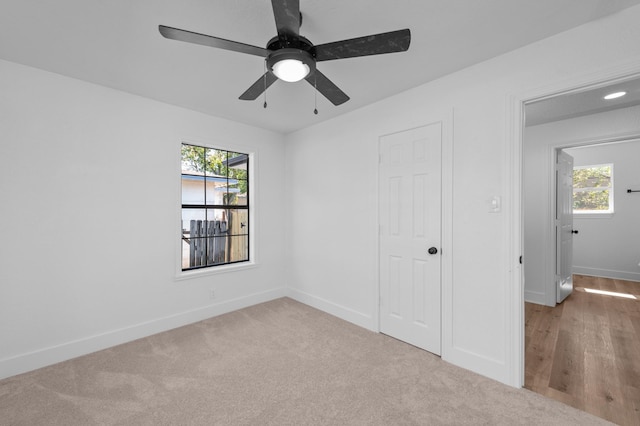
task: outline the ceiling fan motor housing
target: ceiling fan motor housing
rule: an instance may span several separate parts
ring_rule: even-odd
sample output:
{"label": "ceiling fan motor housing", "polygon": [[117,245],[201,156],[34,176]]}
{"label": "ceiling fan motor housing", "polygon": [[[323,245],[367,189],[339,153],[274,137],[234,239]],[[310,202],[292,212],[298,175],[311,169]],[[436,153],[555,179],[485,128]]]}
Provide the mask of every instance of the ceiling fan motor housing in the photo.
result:
{"label": "ceiling fan motor housing", "polygon": [[308,66],[309,70],[308,76],[313,74],[316,68],[316,64],[314,59],[309,52],[303,50],[292,48],[283,48],[269,54],[267,58],[267,64],[269,71],[274,72],[274,66],[278,63],[285,60],[297,60]]}
{"label": "ceiling fan motor housing", "polygon": [[301,62],[306,65],[309,69],[308,75],[312,75],[316,68],[316,64],[313,45],[306,39],[300,36],[292,37],[275,37],[267,44],[267,49],[271,51],[266,60],[269,71],[273,73],[275,65],[279,62],[285,60],[296,60]]}

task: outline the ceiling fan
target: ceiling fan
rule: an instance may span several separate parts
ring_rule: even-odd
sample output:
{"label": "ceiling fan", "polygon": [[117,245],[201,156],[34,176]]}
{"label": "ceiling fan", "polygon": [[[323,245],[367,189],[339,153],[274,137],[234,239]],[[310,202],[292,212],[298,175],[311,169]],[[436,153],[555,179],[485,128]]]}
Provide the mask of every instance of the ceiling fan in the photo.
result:
{"label": "ceiling fan", "polygon": [[302,17],[299,6],[299,0],[271,0],[278,35],[271,39],[264,48],[216,37],[161,25],[158,30],[165,38],[213,47],[259,56],[266,59],[267,72],[238,98],[242,100],[254,100],[278,79],[289,82],[299,81],[304,79],[336,106],[348,101],[349,97],[330,80],[316,68],[316,62],[405,51],[409,48],[411,37],[410,30],[406,29],[317,45],[313,44],[299,33]]}

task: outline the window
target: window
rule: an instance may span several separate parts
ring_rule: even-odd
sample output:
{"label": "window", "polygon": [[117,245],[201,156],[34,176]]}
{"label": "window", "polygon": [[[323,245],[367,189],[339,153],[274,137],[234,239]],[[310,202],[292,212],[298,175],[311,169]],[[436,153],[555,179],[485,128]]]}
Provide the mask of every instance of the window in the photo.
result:
{"label": "window", "polygon": [[249,261],[249,155],[225,150],[187,144],[182,144],[181,150],[182,214],[181,244],[182,248],[182,271]]}
{"label": "window", "polygon": [[573,214],[600,214],[613,213],[614,209],[613,198],[613,164],[600,164],[598,165],[578,166],[574,167],[573,174]]}

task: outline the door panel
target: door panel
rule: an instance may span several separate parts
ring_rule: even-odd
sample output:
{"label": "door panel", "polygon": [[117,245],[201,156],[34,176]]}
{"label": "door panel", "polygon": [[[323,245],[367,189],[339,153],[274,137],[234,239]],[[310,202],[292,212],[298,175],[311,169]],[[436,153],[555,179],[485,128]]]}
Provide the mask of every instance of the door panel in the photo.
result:
{"label": "door panel", "polygon": [[[384,333],[440,355],[441,311],[440,301],[441,295],[440,281],[441,271],[441,155],[442,133],[441,122],[386,136],[380,138],[379,199],[380,239],[380,330]],[[434,247],[439,251],[435,254],[428,254],[429,247]]]}
{"label": "door panel", "polygon": [[573,247],[573,157],[560,149],[557,156],[556,219],[556,244],[557,248],[556,257],[556,302],[560,304],[572,291],[573,286],[572,279]]}

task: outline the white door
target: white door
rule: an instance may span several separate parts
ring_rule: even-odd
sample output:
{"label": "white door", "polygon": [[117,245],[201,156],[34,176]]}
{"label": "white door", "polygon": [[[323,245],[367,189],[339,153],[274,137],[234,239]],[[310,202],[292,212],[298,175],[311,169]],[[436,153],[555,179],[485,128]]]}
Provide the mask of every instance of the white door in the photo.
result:
{"label": "white door", "polygon": [[380,137],[379,198],[380,241],[379,253],[380,283],[380,332],[439,355],[441,350],[441,158],[442,126],[440,122],[386,136]]}
{"label": "white door", "polygon": [[556,274],[556,287],[557,293],[556,302],[560,304],[572,291],[573,233],[578,233],[573,228],[573,157],[562,150],[558,150],[556,170]]}

